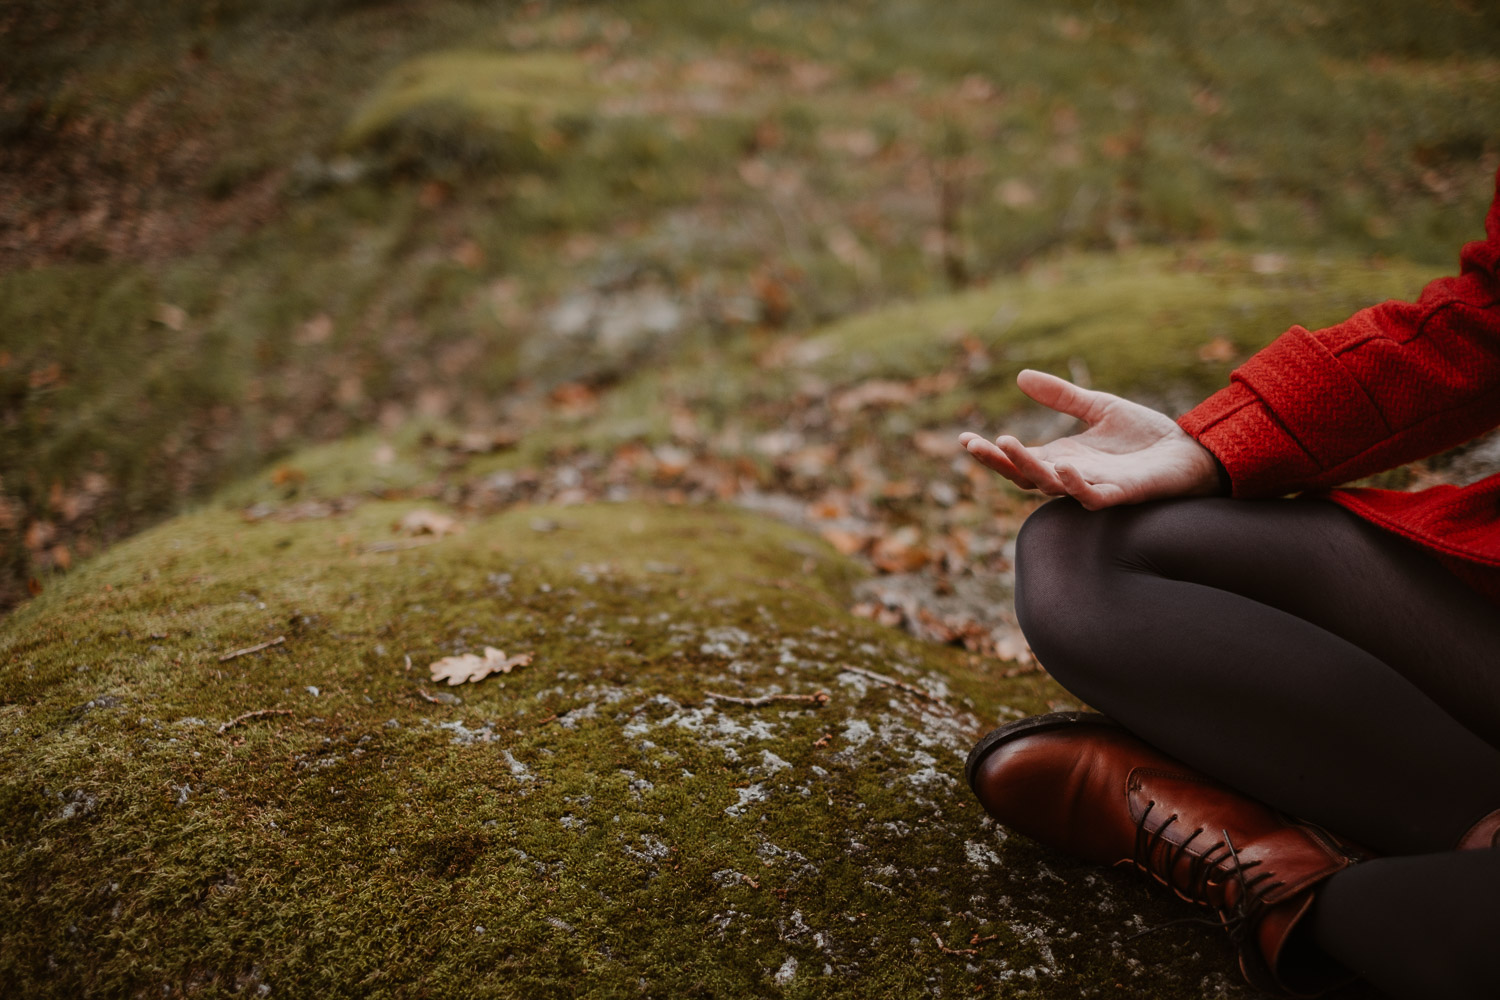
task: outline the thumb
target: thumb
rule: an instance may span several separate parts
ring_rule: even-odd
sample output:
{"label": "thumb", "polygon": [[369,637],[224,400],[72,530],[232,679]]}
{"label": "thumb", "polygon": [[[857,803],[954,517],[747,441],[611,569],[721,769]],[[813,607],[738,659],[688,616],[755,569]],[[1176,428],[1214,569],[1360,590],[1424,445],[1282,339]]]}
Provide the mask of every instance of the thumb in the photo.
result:
{"label": "thumb", "polygon": [[1075,418],[1090,421],[1090,415],[1095,409],[1101,393],[1082,388],[1068,381],[1040,371],[1026,369],[1017,374],[1017,386],[1029,397],[1044,406]]}

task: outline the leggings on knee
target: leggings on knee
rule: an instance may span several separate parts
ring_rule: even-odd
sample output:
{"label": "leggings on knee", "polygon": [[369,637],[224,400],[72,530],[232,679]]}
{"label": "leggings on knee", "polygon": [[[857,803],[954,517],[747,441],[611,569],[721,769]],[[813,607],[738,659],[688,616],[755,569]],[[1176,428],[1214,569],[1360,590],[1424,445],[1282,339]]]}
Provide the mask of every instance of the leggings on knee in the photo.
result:
{"label": "leggings on knee", "polygon": [[1461,583],[1430,556],[1326,501],[1195,499],[1088,512],[1068,499],[1046,504],[1028,519],[1018,540],[1016,606],[1021,625],[1037,657],[1060,683],[1155,746],[1233,787],[1387,856],[1335,875],[1321,890],[1311,923],[1316,942],[1392,995],[1434,997],[1500,996],[1500,851],[1452,852],[1454,844],[1477,819],[1500,806],[1500,611]]}

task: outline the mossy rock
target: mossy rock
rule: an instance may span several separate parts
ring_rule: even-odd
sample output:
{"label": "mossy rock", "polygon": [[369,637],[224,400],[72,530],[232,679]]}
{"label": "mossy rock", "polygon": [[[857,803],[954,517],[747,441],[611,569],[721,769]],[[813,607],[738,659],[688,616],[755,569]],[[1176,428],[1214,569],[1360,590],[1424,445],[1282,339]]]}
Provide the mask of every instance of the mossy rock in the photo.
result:
{"label": "mossy rock", "polygon": [[1138,395],[1178,396],[1191,403],[1226,383],[1229,369],[1295,323],[1314,329],[1339,322],[1360,309],[1390,298],[1412,299],[1440,272],[1408,261],[1367,260],[1332,254],[1249,253],[1220,243],[1176,248],[1141,248],[1126,253],[1061,255],[1033,266],[1027,273],[964,292],[883,308],[829,325],[799,346],[792,359],[831,379],[906,378],[936,373],[951,365],[964,338],[984,353],[983,367],[969,372],[960,391],[966,402],[978,399],[997,416],[1009,413],[1024,399],[1013,384],[1015,372],[1030,366],[1065,375],[1078,365],[1097,388]]}
{"label": "mossy rock", "polygon": [[[455,534],[392,543],[391,525],[414,504],[371,500],[340,516],[282,524],[216,508],[178,518],[97,558],[0,624],[0,986],[8,996],[774,996],[1241,997],[1227,942],[1204,928],[1127,941],[1128,935],[1183,914],[1130,877],[1079,866],[987,822],[962,787],[962,756],[986,726],[1066,697],[1047,679],[912,641],[841,610],[860,571],[814,538],[739,511],[621,504],[508,510]],[[535,658],[511,673],[453,689],[433,687],[425,667],[441,656],[491,645]],[[821,692],[829,701],[737,704],[716,697]],[[223,655],[279,637],[285,641],[225,661]]]}
{"label": "mossy rock", "polygon": [[458,50],[434,53],[411,59],[391,71],[354,114],[341,139],[346,148],[374,147],[402,158],[537,169],[548,161],[549,149],[561,142],[563,132],[583,129],[604,92],[590,80],[584,59],[572,53],[512,53]]}

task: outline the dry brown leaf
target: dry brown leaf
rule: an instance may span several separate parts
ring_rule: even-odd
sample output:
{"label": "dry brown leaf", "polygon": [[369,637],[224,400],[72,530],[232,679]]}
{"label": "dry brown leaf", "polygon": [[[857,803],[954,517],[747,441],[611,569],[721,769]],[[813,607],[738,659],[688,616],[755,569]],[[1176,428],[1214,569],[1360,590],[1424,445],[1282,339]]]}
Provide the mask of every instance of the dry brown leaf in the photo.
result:
{"label": "dry brown leaf", "polygon": [[477,682],[494,673],[508,673],[518,666],[527,666],[532,662],[533,654],[528,653],[507,657],[503,651],[486,645],[483,655],[469,653],[442,658],[430,665],[430,673],[434,681],[444,681],[450,686]]}
{"label": "dry brown leaf", "polygon": [[335,323],[333,319],[328,313],[321,313],[302,323],[296,335],[295,340],[299,345],[308,346],[324,343],[333,335]]}
{"label": "dry brown leaf", "polygon": [[269,479],[274,486],[299,486],[305,482],[307,477],[306,473],[302,470],[292,466],[282,465],[273,469]]}
{"label": "dry brown leaf", "polygon": [[849,413],[869,407],[898,407],[911,404],[916,399],[916,393],[909,383],[878,379],[873,379],[839,393],[832,401],[833,408],[839,413]]}
{"label": "dry brown leaf", "polygon": [[868,534],[850,531],[838,528],[831,527],[823,529],[820,533],[824,539],[843,555],[853,555],[863,550],[871,538]]}
{"label": "dry brown leaf", "polygon": [[1217,336],[1200,346],[1197,353],[1200,360],[1206,362],[1226,362],[1232,360],[1237,354],[1234,344],[1223,336]]}
{"label": "dry brown leaf", "polygon": [[565,383],[554,388],[550,394],[550,401],[557,410],[567,416],[582,417],[591,415],[598,409],[598,393],[591,387],[582,383]]}
{"label": "dry brown leaf", "polygon": [[463,525],[451,516],[427,509],[421,508],[407,513],[395,524],[395,531],[412,536],[429,534],[440,537],[450,534],[456,534],[463,531]]}
{"label": "dry brown leaf", "polygon": [[155,321],[167,327],[175,332],[182,332],[187,322],[187,314],[185,310],[176,305],[168,303],[159,303],[153,316]]}
{"label": "dry brown leaf", "polygon": [[880,487],[880,494],[882,498],[895,500],[910,499],[921,492],[921,484],[913,479],[899,479],[886,482]]}
{"label": "dry brown leaf", "polygon": [[831,490],[809,504],[807,508],[808,516],[818,520],[834,520],[847,516],[849,512],[850,499],[847,494],[836,490]]}
{"label": "dry brown leaf", "polygon": [[893,573],[912,572],[924,566],[931,558],[929,551],[920,544],[920,531],[914,525],[907,525],[877,540],[871,553],[871,558],[875,565],[884,572]]}
{"label": "dry brown leaf", "polygon": [[483,250],[477,242],[471,239],[467,239],[462,242],[452,251],[451,258],[454,262],[467,269],[473,271],[481,270],[485,262],[485,255]]}

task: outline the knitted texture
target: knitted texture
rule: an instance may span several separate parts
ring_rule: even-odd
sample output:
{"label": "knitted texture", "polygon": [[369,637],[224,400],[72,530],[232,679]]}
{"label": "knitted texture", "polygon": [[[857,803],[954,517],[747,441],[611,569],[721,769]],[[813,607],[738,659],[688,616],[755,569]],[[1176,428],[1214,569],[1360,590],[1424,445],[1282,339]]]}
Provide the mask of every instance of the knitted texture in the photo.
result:
{"label": "knitted texture", "polygon": [[[1464,246],[1460,274],[1429,283],[1416,302],[1391,301],[1360,311],[1343,323],[1313,332],[1294,326],[1232,373],[1231,384],[1180,418],[1180,426],[1216,455],[1227,471],[1236,497],[1266,497],[1307,490],[1322,490],[1442,451],[1500,425],[1500,177],[1496,175],[1496,197],[1486,217],[1486,239]],[[1499,473],[1465,487],[1441,486],[1415,492],[1362,489],[1331,490],[1330,497],[1355,513],[1434,552],[1470,583],[1500,602],[1500,477]]]}

